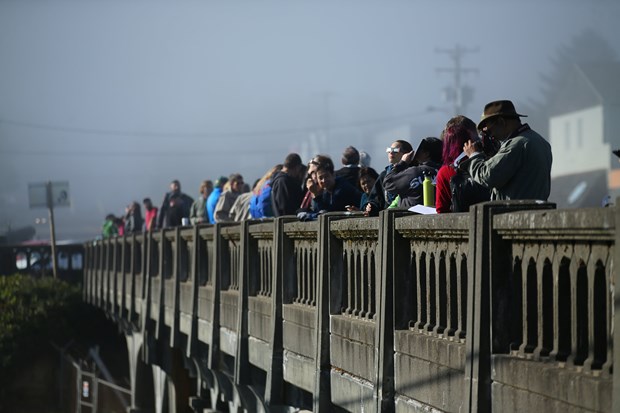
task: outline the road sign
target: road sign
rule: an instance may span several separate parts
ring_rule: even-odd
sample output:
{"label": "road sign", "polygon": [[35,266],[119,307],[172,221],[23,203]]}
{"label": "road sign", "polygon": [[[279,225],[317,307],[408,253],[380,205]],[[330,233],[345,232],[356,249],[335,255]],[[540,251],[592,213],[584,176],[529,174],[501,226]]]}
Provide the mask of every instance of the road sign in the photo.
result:
{"label": "road sign", "polygon": [[[70,205],[69,181],[60,181],[58,182],[51,182],[52,201],[53,207],[69,207]],[[48,207],[47,199],[46,182],[40,183],[28,183],[29,203],[30,208]]]}

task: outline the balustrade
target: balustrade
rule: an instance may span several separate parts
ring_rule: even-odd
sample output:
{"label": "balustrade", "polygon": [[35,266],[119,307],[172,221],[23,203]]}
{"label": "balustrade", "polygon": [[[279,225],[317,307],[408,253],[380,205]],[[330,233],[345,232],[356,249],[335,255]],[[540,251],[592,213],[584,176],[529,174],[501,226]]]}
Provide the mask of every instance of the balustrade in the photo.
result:
{"label": "balustrade", "polygon": [[330,230],[342,243],[342,311],[343,315],[369,320],[373,320],[376,312],[375,304],[377,264],[377,257],[379,255],[378,238],[379,219],[356,218],[345,220],[339,220],[332,223]]}
{"label": "balustrade", "polygon": [[533,379],[525,388],[591,410],[609,411],[611,400],[605,393],[609,391],[611,383],[606,377],[610,377],[613,357],[613,260],[615,241],[614,211],[610,209],[588,209],[590,210],[516,213],[499,215],[494,218],[494,229],[502,241],[506,258],[496,264],[503,272],[494,276],[495,287],[491,290],[495,299],[493,331],[496,372],[494,379],[503,385],[513,380],[515,374],[547,374],[552,369],[558,377],[559,388],[584,375],[591,375],[594,384],[589,391],[589,397],[575,399],[570,395],[557,396],[558,388],[545,386]]}
{"label": "balustrade", "polygon": [[[443,410],[456,411],[463,409],[466,354],[465,343],[466,337],[467,267],[469,228],[469,216],[465,214],[451,214],[446,216],[403,216],[395,219],[394,275],[395,335],[395,386],[397,406],[403,409],[415,400]],[[443,391],[450,390],[450,399],[442,400]]]}
{"label": "balustrade", "polygon": [[285,303],[292,303],[315,307],[316,305],[316,290],[319,271],[318,236],[318,229],[317,222],[300,223],[294,222],[284,224],[284,231],[288,239],[292,240],[293,246],[293,255],[295,259],[295,264],[292,273],[288,272],[286,277],[287,283],[286,290],[290,293],[285,295]]}
{"label": "balustrade", "polygon": [[[86,245],[85,299],[109,312],[121,304],[130,321],[148,335],[153,326],[163,324],[188,338],[187,351],[191,358],[200,344],[208,347],[209,367],[217,370],[233,363],[235,368],[227,373],[238,384],[267,379],[268,402],[283,402],[291,387],[310,395],[311,407],[319,411],[335,405],[350,411],[387,409],[408,412],[421,408],[443,411],[504,410],[525,391],[564,407],[609,411],[612,403],[614,307],[615,208],[590,210],[555,211],[544,205],[521,203],[490,203],[477,206],[469,213],[428,216],[386,211],[379,219],[330,214],[315,222],[299,222],[290,218],[172,229],[105,240]],[[588,377],[592,400],[578,400],[560,388]],[[559,385],[545,389],[533,374],[553,376]],[[265,371],[267,376],[250,375],[252,367]]]}

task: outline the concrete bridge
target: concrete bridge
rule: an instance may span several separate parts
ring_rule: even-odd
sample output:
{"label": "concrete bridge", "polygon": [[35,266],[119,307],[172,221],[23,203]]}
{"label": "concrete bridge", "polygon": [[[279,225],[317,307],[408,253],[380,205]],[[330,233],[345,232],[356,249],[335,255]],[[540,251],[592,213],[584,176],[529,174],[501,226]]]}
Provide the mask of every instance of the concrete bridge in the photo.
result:
{"label": "concrete bridge", "polygon": [[475,206],[470,213],[427,216],[398,211],[385,211],[376,219],[328,213],[315,222],[300,222],[292,218],[177,228],[89,243],[85,250],[84,300],[103,309],[125,332],[129,352],[132,392],[132,412],[228,411],[403,412],[620,412],[620,380],[612,366],[619,353],[612,344],[620,329],[615,317],[617,277],[613,264],[617,259],[615,222],[620,216],[617,208],[557,210],[550,203],[522,202],[491,202]]}

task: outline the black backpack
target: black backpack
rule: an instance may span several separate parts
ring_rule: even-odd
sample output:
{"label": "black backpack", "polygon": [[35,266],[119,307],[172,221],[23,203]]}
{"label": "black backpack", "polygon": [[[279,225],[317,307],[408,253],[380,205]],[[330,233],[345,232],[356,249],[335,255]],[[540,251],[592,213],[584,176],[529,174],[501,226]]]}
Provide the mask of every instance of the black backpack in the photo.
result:
{"label": "black backpack", "polygon": [[471,205],[490,200],[490,189],[474,181],[468,172],[456,168],[456,174],[450,179],[451,199],[451,212],[468,212]]}

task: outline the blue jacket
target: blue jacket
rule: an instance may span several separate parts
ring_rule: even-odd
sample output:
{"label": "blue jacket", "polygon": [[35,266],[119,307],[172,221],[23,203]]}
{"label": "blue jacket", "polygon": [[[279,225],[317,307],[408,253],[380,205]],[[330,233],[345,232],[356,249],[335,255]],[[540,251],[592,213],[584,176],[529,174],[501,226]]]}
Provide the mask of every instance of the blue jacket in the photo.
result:
{"label": "blue jacket", "polygon": [[222,192],[222,188],[216,187],[209,196],[206,203],[207,212],[209,221],[211,224],[215,224],[214,215],[215,208],[217,204],[219,198]]}
{"label": "blue jacket", "polygon": [[271,194],[272,190],[271,185],[271,180],[267,180],[264,184],[260,189],[258,194],[254,194],[251,196],[249,210],[250,208],[250,214],[252,218],[261,218],[272,217],[274,216],[273,212]]}

